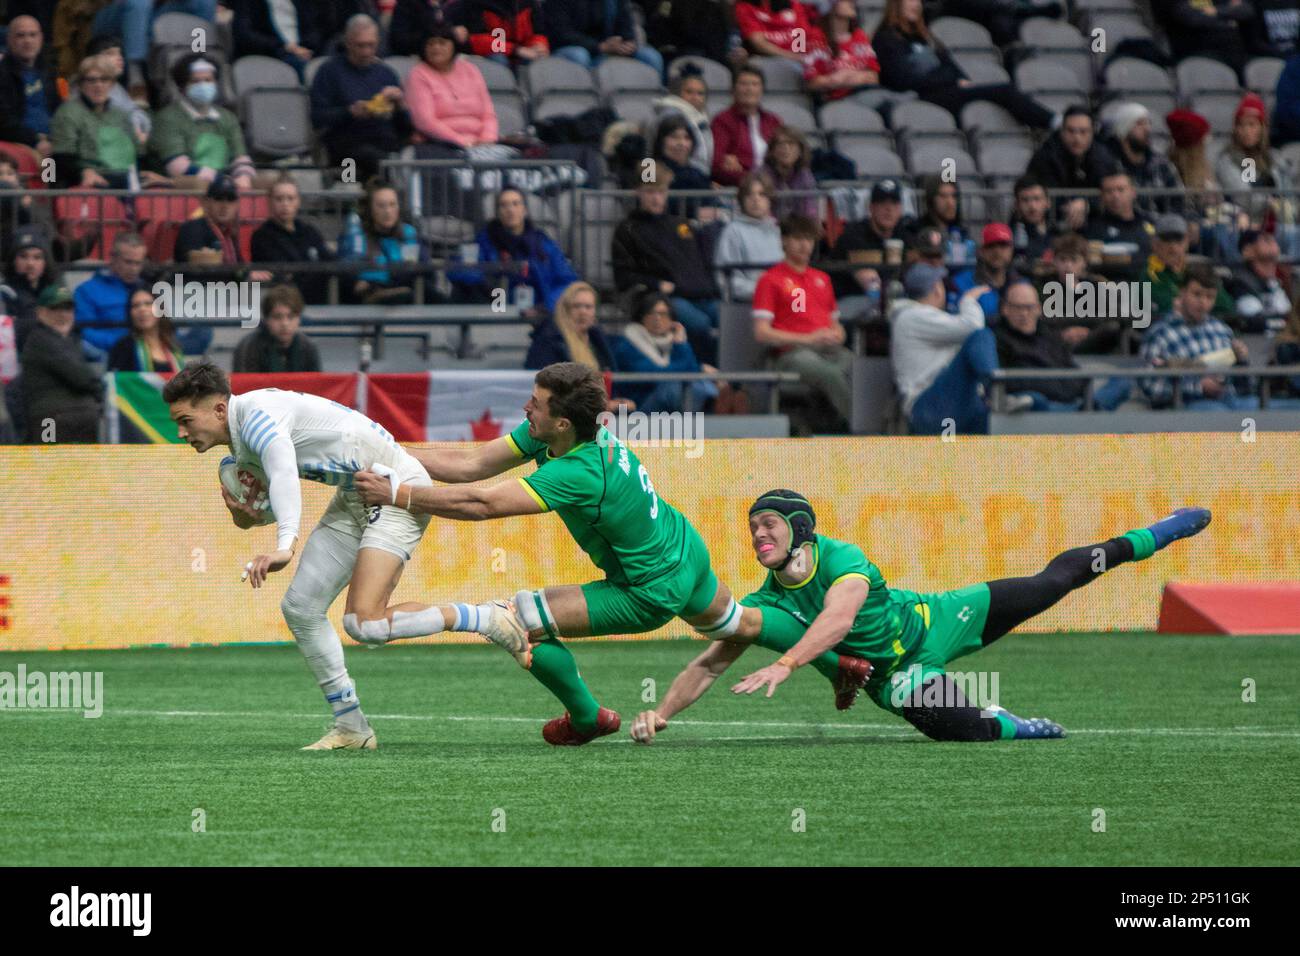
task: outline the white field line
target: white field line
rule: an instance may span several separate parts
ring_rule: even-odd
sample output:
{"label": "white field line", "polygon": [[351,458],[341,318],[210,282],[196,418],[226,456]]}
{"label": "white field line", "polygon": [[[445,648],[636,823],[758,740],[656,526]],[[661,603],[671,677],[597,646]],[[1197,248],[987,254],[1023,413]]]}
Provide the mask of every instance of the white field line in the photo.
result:
{"label": "white field line", "polygon": [[[1300,738],[1300,730],[1272,730],[1258,726],[1227,727],[1066,728],[1067,734],[1127,735],[1138,736],[1179,736]],[[780,721],[717,721],[681,719],[672,721],[672,725],[728,728],[795,729],[807,731],[846,730],[891,730],[907,737],[917,733],[909,727],[894,723],[823,723]],[[105,716],[153,717],[310,719],[327,720],[329,715],[323,712],[310,714],[270,711],[248,712],[171,710],[105,710]],[[546,721],[546,717],[523,717],[480,715],[438,715],[368,714],[371,720],[391,720],[511,723],[531,724]],[[793,738],[743,736],[734,738],[712,738],[717,739],[789,739]],[[32,710],[25,713],[37,714],[51,712]],[[0,708],[0,716],[7,712]]]}

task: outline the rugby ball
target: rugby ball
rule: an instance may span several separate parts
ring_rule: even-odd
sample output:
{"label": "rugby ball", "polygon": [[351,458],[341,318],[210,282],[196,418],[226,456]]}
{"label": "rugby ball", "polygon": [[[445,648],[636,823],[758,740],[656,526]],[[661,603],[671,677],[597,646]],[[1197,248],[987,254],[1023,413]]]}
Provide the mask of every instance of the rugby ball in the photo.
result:
{"label": "rugby ball", "polygon": [[230,495],[242,503],[251,504],[261,515],[254,523],[259,526],[273,523],[277,520],[271,510],[268,491],[269,482],[263,470],[249,462],[238,466],[234,458],[228,455],[221,460],[219,474],[221,484]]}

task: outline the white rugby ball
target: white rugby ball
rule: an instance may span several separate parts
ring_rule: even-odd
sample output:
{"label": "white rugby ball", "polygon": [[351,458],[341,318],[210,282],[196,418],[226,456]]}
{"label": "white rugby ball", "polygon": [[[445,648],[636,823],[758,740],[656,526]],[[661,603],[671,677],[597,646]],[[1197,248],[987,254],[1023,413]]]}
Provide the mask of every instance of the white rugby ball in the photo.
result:
{"label": "white rugby ball", "polygon": [[269,482],[263,470],[251,463],[237,465],[234,457],[228,455],[221,460],[219,474],[221,483],[228,493],[242,503],[250,504],[259,511],[261,517],[255,521],[256,526],[274,523],[276,519],[270,507],[268,488]]}

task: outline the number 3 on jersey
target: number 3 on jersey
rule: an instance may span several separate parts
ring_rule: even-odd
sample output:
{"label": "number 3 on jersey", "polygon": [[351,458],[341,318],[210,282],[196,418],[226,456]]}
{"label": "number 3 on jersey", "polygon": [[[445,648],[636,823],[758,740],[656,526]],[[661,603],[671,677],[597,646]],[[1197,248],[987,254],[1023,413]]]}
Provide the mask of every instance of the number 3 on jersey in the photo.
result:
{"label": "number 3 on jersey", "polygon": [[650,511],[650,515],[651,519],[656,519],[659,512],[659,503],[657,495],[650,480],[647,469],[644,464],[640,464],[638,470],[639,477],[641,486],[644,491],[652,497],[652,503]]}

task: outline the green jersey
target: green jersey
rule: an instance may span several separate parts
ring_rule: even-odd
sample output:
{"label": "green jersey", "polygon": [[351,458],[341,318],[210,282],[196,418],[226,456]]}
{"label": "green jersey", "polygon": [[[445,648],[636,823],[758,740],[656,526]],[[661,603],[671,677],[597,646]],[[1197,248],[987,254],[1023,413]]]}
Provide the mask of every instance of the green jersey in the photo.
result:
{"label": "green jersey", "polygon": [[529,436],[526,419],[506,439],[519,458],[533,458],[538,470],[518,480],[544,511],[557,511],[574,539],[613,584],[636,588],[670,572],[687,560],[691,544],[687,520],[656,493],[646,468],[628,448],[602,426],[595,440],[578,444],[562,456],[552,457],[545,443]]}
{"label": "green jersey", "polygon": [[813,571],[798,585],[784,585],[771,570],[761,588],[740,600],[742,605],[753,607],[769,606],[785,610],[807,628],[823,610],[827,593],[832,586],[845,579],[860,578],[869,582],[869,592],[850,629],[835,650],[870,659],[875,664],[892,665],[921,643],[929,623],[929,608],[916,592],[888,587],[879,568],[867,559],[859,546],[817,534],[812,545]]}

